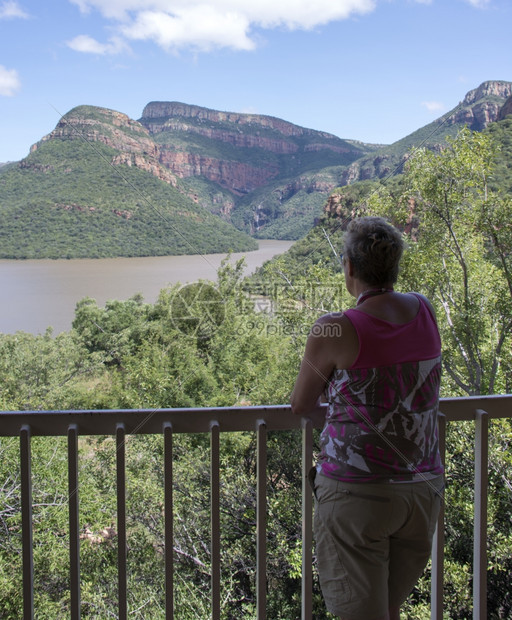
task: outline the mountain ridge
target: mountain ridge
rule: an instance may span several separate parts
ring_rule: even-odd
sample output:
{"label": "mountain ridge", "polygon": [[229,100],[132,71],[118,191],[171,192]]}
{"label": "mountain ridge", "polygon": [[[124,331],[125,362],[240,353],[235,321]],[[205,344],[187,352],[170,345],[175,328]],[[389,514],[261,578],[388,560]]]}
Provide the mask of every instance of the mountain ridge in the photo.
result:
{"label": "mountain ridge", "polygon": [[[0,217],[11,231],[16,229],[13,217],[25,222],[22,227],[25,232],[30,229],[30,209],[36,210],[44,221],[45,209],[50,221],[55,219],[55,211],[90,215],[89,225],[81,220],[78,229],[87,228],[99,213],[109,221],[107,228],[116,238],[121,234],[116,227],[120,220],[140,223],[146,217],[158,228],[155,218],[144,213],[143,201],[135,199],[117,180],[107,181],[105,169],[136,179],[136,187],[151,187],[179,225],[182,216],[188,227],[192,221],[201,222],[227,236],[238,247],[249,247],[247,234],[257,237],[297,239],[305,235],[322,213],[327,199],[335,188],[363,180],[384,178],[398,172],[411,150],[420,145],[438,149],[448,135],[453,135],[465,124],[479,131],[496,120],[511,106],[512,82],[490,80],[469,91],[461,102],[447,114],[390,145],[377,145],[339,138],[326,132],[301,127],[282,119],[265,115],[221,111],[175,101],[147,103],[138,121],[119,111],[88,105],[77,106],[62,117],[53,131],[34,144],[26,159],[0,166]],[[140,252],[170,252],[172,244],[162,240],[155,246],[148,228]],[[41,191],[36,197],[23,184],[39,185]],[[197,246],[199,253],[213,245],[204,240]],[[111,185],[116,185],[118,194],[111,193]],[[118,241],[116,252],[124,252]],[[219,249],[227,245],[219,241]]]}
{"label": "mountain ridge", "polygon": [[256,125],[278,131],[284,135],[292,136],[311,135],[316,135],[320,134],[329,139],[340,140],[336,135],[300,126],[274,116],[260,114],[223,111],[177,101],[165,102],[154,101],[147,104],[143,110],[142,116],[139,120],[143,125],[151,119],[158,119],[174,117],[179,117],[209,121],[217,123],[222,122],[232,123],[236,125]]}

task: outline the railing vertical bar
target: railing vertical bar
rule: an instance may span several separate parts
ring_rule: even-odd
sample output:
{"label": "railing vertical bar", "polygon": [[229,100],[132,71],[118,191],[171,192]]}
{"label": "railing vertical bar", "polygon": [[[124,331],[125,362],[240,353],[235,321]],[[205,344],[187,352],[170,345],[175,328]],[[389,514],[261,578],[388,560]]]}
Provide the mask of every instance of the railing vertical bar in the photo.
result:
{"label": "railing vertical bar", "polygon": [[27,425],[22,425],[20,433],[20,459],[21,481],[22,525],[22,542],[23,574],[23,598],[24,620],[31,620],[34,615],[34,601],[33,588],[34,584],[33,561],[32,511],[32,488],[31,465],[31,428]]}
{"label": "railing vertical bar", "polygon": [[220,563],[220,429],[218,421],[213,421],[210,426],[210,444],[211,452],[210,477],[211,493],[211,584],[212,598],[211,602],[212,620],[220,620],[220,580],[221,576]]}
{"label": "railing vertical bar", "polygon": [[[445,541],[444,532],[445,506],[444,501],[441,503],[439,516],[433,540],[432,555],[431,594],[431,620],[443,620],[444,572],[444,545]],[[446,416],[440,413],[438,419],[439,448],[441,456],[442,462],[446,463]]]}
{"label": "railing vertical bar", "polygon": [[163,427],[164,443],[164,486],[165,542],[165,589],[166,611],[166,620],[173,620],[174,616],[174,535],[173,525],[174,523],[173,516],[173,432],[171,422],[166,422]]}
{"label": "railing vertical bar", "polygon": [[78,467],[78,429],[76,424],[71,424],[68,429],[68,495],[69,517],[69,534],[70,576],[70,597],[71,595],[70,608],[71,616],[72,620],[78,620],[80,617],[80,550],[79,527],[79,490]]}
{"label": "railing vertical bar", "polygon": [[124,423],[118,423],[116,429],[116,469],[117,491],[117,519],[118,541],[118,590],[119,620],[126,620],[127,616],[127,549],[126,526],[126,480],[125,457],[126,432]]}
{"label": "railing vertical bar", "polygon": [[313,452],[313,426],[311,420],[304,418],[302,425],[302,610],[301,614],[302,620],[310,620],[312,616],[312,590],[313,586],[312,569],[313,524],[312,519],[313,505],[312,494],[308,478],[309,472],[312,466]]}
{"label": "railing vertical bar", "polygon": [[266,573],[267,553],[267,502],[266,498],[267,490],[267,429],[265,421],[259,420],[257,423],[257,526],[256,530],[257,550],[257,574],[256,585],[257,607],[257,620],[266,620],[266,599],[267,577]]}
{"label": "railing vertical bar", "polygon": [[488,417],[487,412],[477,409],[475,420],[475,454],[474,513],[473,588],[473,620],[486,620],[487,616],[487,503],[488,481]]}

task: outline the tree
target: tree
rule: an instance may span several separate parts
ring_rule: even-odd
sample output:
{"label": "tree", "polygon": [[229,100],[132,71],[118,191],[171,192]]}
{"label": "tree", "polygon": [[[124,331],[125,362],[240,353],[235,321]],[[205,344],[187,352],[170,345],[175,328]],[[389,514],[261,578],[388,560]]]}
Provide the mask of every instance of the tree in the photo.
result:
{"label": "tree", "polygon": [[399,206],[383,193],[373,195],[368,204],[369,211],[385,214],[407,233],[408,249],[404,256],[401,277],[403,287],[424,292],[433,302],[436,308],[443,342],[443,362],[447,377],[444,388],[451,394],[486,394],[507,391],[512,387],[512,376],[509,362],[512,337],[512,204],[510,199],[490,190],[489,185],[497,149],[490,136],[464,129],[453,139],[447,138],[447,147],[439,152],[420,150],[408,161],[405,176],[405,188],[398,198]]}
{"label": "tree", "polygon": [[49,328],[44,335],[34,335],[22,332],[0,335],[0,379],[2,387],[0,394],[0,409],[5,410],[55,409],[64,407],[75,408],[83,398],[91,380],[99,375],[101,368],[101,362],[96,354],[90,354],[75,333],[62,333],[54,337]]}

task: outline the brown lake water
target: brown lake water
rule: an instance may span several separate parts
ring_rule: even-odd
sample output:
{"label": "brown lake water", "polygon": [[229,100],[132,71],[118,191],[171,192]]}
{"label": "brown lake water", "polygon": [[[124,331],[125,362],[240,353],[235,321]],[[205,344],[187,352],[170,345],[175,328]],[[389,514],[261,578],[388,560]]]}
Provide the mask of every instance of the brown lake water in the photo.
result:
{"label": "brown lake water", "polygon": [[[0,306],[0,333],[28,332],[35,334],[44,333],[48,326],[53,327],[55,334],[69,330],[73,319],[76,303],[85,297],[92,297],[101,307],[108,300],[116,299],[124,300],[140,292],[146,301],[151,303],[156,300],[161,289],[173,284],[194,282],[200,279],[216,281],[216,273],[225,254],[196,255],[134,258],[54,260],[28,260],[24,261],[0,260],[0,290],[2,294],[2,302]],[[294,242],[274,240],[259,240],[259,250],[232,254],[232,261],[245,257],[247,274],[251,273],[267,260],[286,251]]]}

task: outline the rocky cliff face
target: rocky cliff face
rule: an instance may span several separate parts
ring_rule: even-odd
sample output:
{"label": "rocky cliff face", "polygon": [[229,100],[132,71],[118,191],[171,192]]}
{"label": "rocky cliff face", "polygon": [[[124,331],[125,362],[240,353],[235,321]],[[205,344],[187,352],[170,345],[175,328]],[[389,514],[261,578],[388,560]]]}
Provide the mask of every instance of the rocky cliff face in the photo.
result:
{"label": "rocky cliff face", "polygon": [[[87,106],[80,106],[72,110],[61,119],[54,130],[49,134],[42,138],[41,142],[56,139],[84,139],[92,142],[99,141],[120,151],[132,152],[141,151],[152,157],[158,156],[158,148],[144,127],[124,114],[112,110],[101,108],[91,108]],[[37,149],[38,143],[32,146],[31,151]]]}
{"label": "rocky cliff face", "polygon": [[[297,152],[299,148],[297,145],[285,139],[269,138],[257,134],[250,134],[232,131],[227,128],[202,127],[178,121],[168,121],[164,125],[160,125],[149,123],[145,125],[152,135],[165,132],[180,132],[199,135],[213,141],[218,141],[226,143],[238,148],[258,148],[279,154],[289,154]],[[165,138],[163,143],[165,147]]]}
{"label": "rocky cliff face", "polygon": [[[177,102],[151,102],[144,109],[140,122],[157,141],[161,149],[160,162],[180,177],[201,177],[218,184],[237,195],[247,194],[264,185],[282,173],[281,156],[287,159],[287,167],[294,158],[297,162],[305,154],[328,152],[344,158],[356,159],[361,154],[361,147],[342,140],[330,134],[300,127],[278,118],[263,115],[223,112]],[[212,152],[217,151],[216,144],[225,144],[232,148],[224,158],[213,157],[208,151],[207,142],[213,147]],[[188,148],[186,142],[187,135],[193,142],[196,135],[200,137],[202,148]],[[183,138],[181,142],[176,140],[177,135]]]}
{"label": "rocky cliff face", "polygon": [[512,95],[512,83],[507,81],[487,81],[482,83],[479,87],[468,92],[463,101],[463,105],[471,105],[481,99],[488,97],[497,97],[500,99],[506,99]]}
{"label": "rocky cliff face", "polygon": [[387,152],[377,156],[371,156],[355,162],[344,169],[341,175],[340,185],[348,185],[358,181],[370,180],[376,178],[383,178],[393,174],[393,171],[398,170],[401,161]]}
{"label": "rocky cliff face", "polygon": [[126,153],[122,153],[112,159],[112,165],[126,165],[130,167],[135,167],[145,171],[173,186],[176,187],[177,183],[176,176],[172,172],[163,167],[156,158],[152,158],[133,152]]}
{"label": "rocky cliff face", "polygon": [[338,220],[341,222],[340,229],[345,231],[349,222],[357,215],[355,206],[343,193],[333,193],[328,198],[324,207],[324,216]]}
{"label": "rocky cliff face", "polygon": [[488,81],[483,83],[476,89],[469,91],[455,112],[448,120],[446,124],[467,124],[472,130],[479,131],[485,128],[488,124],[497,120],[504,101],[512,95],[512,83],[503,81]]}
{"label": "rocky cliff face", "polygon": [[505,119],[507,115],[512,115],[512,94],[506,101],[505,103],[500,110],[498,115],[498,119],[496,120],[501,120]]}
{"label": "rocky cliff face", "polygon": [[266,168],[253,166],[240,162],[218,159],[188,152],[178,152],[162,149],[160,163],[179,178],[198,177],[203,177],[227,189],[237,195],[247,194],[257,188],[264,185],[274,176],[278,173],[278,167],[270,166]]}

